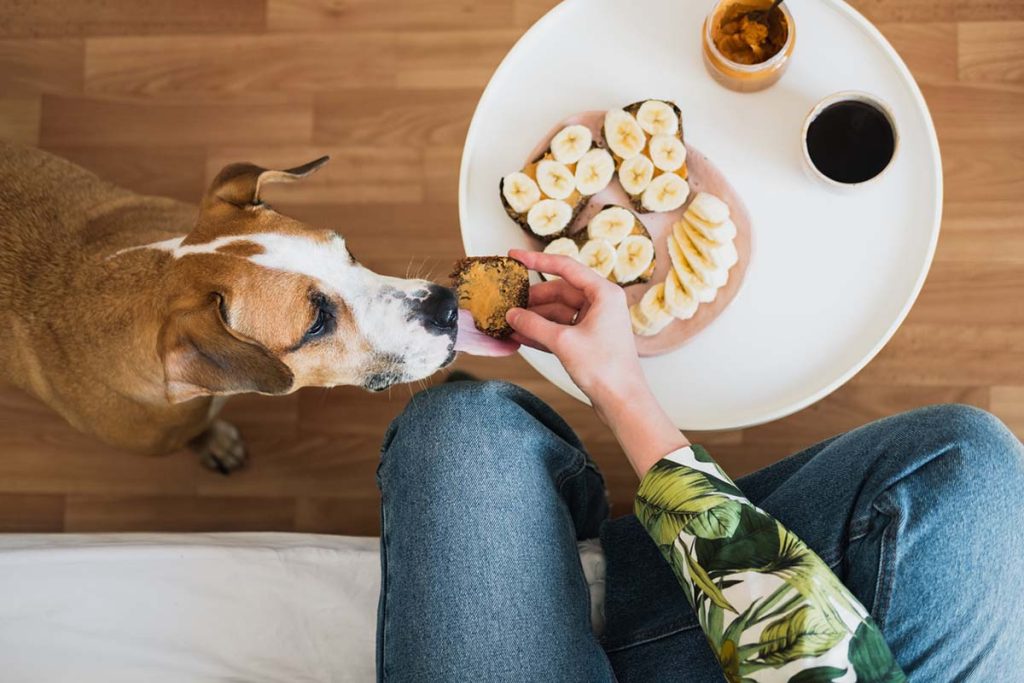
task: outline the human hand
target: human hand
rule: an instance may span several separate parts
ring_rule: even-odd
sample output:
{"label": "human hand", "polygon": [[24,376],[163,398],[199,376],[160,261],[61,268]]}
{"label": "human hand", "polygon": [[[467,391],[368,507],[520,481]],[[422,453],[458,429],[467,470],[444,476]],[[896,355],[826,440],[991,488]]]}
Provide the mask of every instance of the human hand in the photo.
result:
{"label": "human hand", "polygon": [[508,312],[507,319],[514,332],[512,340],[556,355],[578,387],[587,395],[599,416],[611,429],[637,474],[641,477],[663,456],[690,443],[668,417],[648,387],[636,350],[625,294],[622,288],[599,276],[587,267],[568,257],[512,249],[508,254],[530,269],[561,277],[531,286],[527,309],[516,308]]}
{"label": "human hand", "polygon": [[553,353],[561,362],[575,383],[588,397],[606,422],[607,409],[617,400],[639,393],[649,393],[636,350],[624,290],[580,263],[568,257],[521,250],[510,250],[509,256],[523,263],[527,268],[560,277],[531,286],[527,309],[510,309],[507,319],[514,332],[512,339],[524,345]]}

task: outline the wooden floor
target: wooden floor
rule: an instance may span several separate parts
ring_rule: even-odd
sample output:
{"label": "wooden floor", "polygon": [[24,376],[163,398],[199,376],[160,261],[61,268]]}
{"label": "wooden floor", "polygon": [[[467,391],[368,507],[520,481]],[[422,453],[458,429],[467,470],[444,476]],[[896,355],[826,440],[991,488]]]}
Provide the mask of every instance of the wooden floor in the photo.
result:
{"label": "wooden floor", "polygon": [[[335,160],[311,181],[280,192],[276,204],[298,218],[341,227],[361,260],[380,271],[442,274],[460,251],[456,205],[459,153],[475,102],[496,64],[520,34],[553,3],[547,0],[0,0],[0,136],[50,149],[137,191],[195,201],[220,165],[237,160],[292,164],[330,152]],[[733,475],[741,475],[821,438],[890,413],[934,402],[959,401],[989,408],[1024,436],[1024,0],[858,0],[854,4],[879,26],[910,65],[932,109],[945,161],[946,201],[943,231],[933,269],[920,299],[896,337],[860,375],[832,396],[788,419],[741,432],[698,435]],[[374,473],[380,436],[411,394],[402,386],[383,396],[352,389],[305,390],[286,398],[244,397],[230,401],[225,414],[241,428],[251,449],[251,468],[227,478],[202,470],[190,453],[149,460],[111,451],[74,432],[36,402],[15,391],[0,390],[0,531],[190,530],[292,530],[360,534],[377,533],[378,517]],[[511,379],[544,396],[578,430],[608,475],[616,513],[626,513],[635,483],[613,441],[589,410],[550,386],[518,358],[459,363],[482,376]]]}

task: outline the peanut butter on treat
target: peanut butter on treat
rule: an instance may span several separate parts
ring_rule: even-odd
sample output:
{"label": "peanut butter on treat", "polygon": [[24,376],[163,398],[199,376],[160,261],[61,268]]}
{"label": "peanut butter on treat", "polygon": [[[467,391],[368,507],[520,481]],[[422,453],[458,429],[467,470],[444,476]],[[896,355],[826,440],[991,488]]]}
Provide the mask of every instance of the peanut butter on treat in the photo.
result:
{"label": "peanut butter on treat", "polygon": [[451,279],[459,299],[459,307],[466,310],[471,314],[477,329],[491,337],[502,339],[513,333],[505,318],[509,309],[516,307],[526,307],[529,296],[529,276],[526,267],[514,259],[496,256],[465,258],[456,263]]}

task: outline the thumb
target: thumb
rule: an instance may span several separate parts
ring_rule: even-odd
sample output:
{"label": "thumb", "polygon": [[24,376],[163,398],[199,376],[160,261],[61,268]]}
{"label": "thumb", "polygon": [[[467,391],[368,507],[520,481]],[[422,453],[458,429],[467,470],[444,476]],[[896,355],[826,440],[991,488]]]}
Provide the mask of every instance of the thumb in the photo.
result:
{"label": "thumb", "polygon": [[508,311],[506,319],[510,326],[523,337],[538,343],[551,350],[555,339],[561,326],[544,318],[535,312],[521,308],[513,308]]}

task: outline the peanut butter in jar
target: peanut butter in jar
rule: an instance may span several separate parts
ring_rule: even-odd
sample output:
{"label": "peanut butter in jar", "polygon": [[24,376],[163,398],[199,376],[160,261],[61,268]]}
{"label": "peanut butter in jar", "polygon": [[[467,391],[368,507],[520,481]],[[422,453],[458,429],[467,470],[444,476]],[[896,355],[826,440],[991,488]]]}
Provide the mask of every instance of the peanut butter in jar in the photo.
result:
{"label": "peanut butter in jar", "polygon": [[787,67],[795,44],[795,30],[792,16],[784,3],[769,13],[765,24],[752,20],[749,12],[767,9],[771,4],[771,0],[720,0],[704,21],[702,41],[704,62],[710,74],[725,87],[742,92],[751,92],[767,88],[779,80]]}

